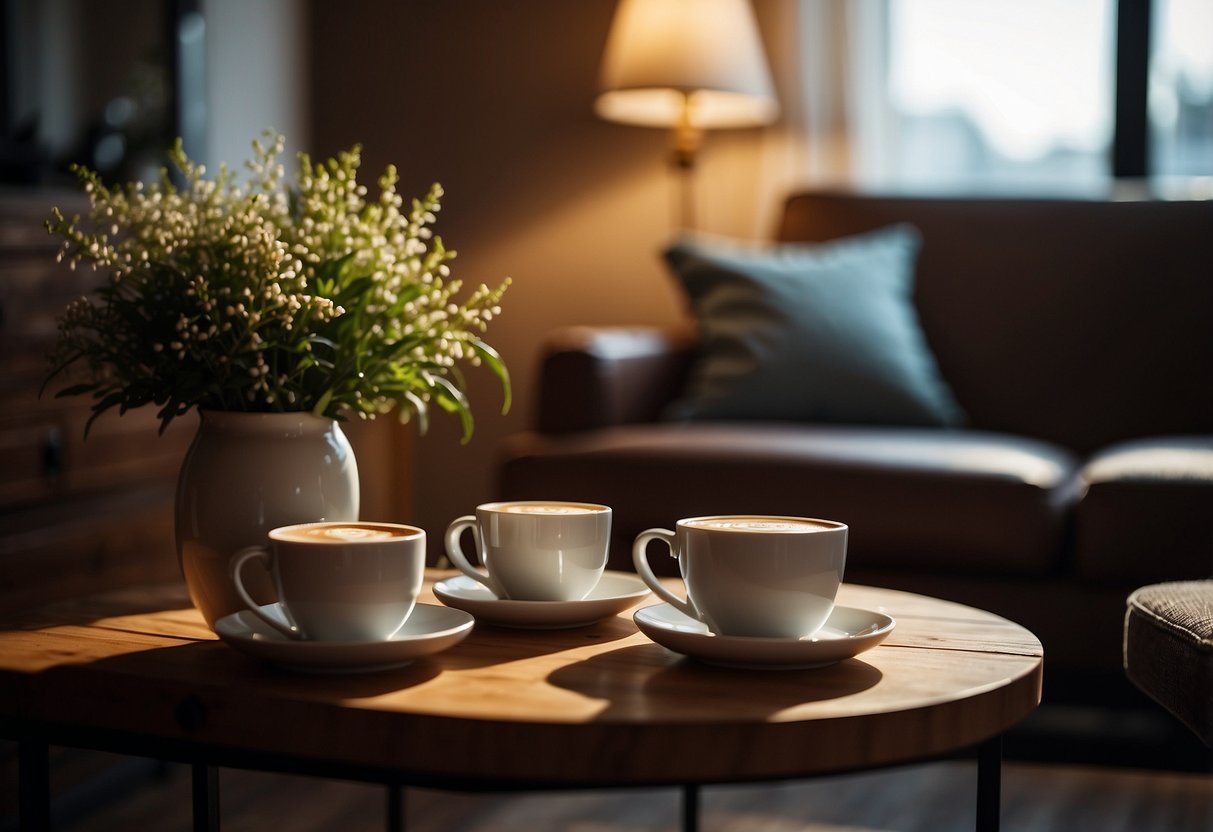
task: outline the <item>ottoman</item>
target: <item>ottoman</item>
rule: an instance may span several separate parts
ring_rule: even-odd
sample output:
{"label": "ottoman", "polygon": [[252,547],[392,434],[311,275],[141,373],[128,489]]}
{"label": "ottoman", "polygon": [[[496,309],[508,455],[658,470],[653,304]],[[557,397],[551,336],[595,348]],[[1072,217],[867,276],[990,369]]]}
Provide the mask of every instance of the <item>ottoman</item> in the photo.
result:
{"label": "ottoman", "polygon": [[1160,583],[1143,587],[1132,593],[1128,599],[1124,630],[1124,665],[1127,676],[1141,690],[1168,710],[1195,733],[1208,746],[1213,747],[1213,580]]}

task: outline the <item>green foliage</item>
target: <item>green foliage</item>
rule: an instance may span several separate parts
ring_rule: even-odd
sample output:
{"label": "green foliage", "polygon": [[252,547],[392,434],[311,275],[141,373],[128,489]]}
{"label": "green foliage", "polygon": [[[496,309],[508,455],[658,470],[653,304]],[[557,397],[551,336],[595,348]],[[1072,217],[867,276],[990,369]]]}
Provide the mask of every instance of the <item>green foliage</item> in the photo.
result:
{"label": "green foliage", "polygon": [[192,408],[257,412],[310,411],[337,419],[353,413],[367,419],[396,409],[403,421],[415,415],[424,429],[432,404],[460,417],[466,442],[474,426],[461,365],[486,366],[502,383],[505,410],[510,404],[510,377],[499,355],[481,339],[510,281],[492,289],[482,284],[460,302],[461,281],[450,277],[449,263],[455,256],[432,231],[443,190],[436,184],[406,212],[396,191],[397,173],[391,165],[378,180],[378,198],[368,202],[366,187],[358,183],[359,147],[318,165],[302,153],[294,186],[283,185],[282,137],[268,132],[264,141],[254,141],[249,180],[241,185],[224,165],[213,180],[185,155],[179,140],[169,155],[186,182],[178,189],[165,170],[154,186],[136,182],[111,191],[95,172],[80,166],[73,168],[90,200],[89,217],[67,220],[57,208],[46,228],[64,240],[60,256],[74,268],[83,261],[108,275],[93,297],[76,300],[62,315],[48,383],[69,369],[85,379],[60,389],[56,395],[92,395],[93,419],[115,406],[120,412],[150,404],[157,406],[162,428]]}

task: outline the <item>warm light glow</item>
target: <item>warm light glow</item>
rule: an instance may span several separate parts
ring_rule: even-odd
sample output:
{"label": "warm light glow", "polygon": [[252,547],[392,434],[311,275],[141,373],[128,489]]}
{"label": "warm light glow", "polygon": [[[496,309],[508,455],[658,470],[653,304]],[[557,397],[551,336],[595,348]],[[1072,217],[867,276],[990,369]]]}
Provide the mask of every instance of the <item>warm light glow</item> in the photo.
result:
{"label": "warm light glow", "polygon": [[686,123],[697,129],[752,126],[770,122],[779,112],[755,20],[747,0],[621,0],[608,39],[602,67],[602,93],[595,104],[597,113],[608,120],[653,127],[673,127]]}

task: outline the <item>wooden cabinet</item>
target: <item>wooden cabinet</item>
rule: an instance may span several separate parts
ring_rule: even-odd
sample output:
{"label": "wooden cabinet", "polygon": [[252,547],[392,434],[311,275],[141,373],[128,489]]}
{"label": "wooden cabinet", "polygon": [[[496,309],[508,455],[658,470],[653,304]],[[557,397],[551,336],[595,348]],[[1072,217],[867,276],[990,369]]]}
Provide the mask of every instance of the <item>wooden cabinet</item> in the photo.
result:
{"label": "wooden cabinet", "polygon": [[82,431],[90,414],[88,397],[54,398],[55,386],[38,396],[49,367],[47,355],[57,336],[56,319],[68,302],[92,290],[102,277],[90,269],[72,270],[55,262],[57,242],[42,226],[54,204],[70,214],[86,207],[76,194],[12,194],[0,194],[0,611],[133,583],[179,579],[173,534],[172,506],[176,477],[196,424],[194,416],[177,421],[161,436],[152,410],[105,414],[95,422],[86,442]]}

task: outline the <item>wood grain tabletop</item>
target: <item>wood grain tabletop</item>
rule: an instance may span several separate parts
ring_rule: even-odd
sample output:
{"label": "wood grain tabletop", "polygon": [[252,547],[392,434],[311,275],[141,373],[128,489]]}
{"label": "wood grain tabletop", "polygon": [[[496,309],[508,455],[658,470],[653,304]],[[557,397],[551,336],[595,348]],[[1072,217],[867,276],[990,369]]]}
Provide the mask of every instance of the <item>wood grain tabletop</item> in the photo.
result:
{"label": "wood grain tabletop", "polygon": [[[544,786],[653,785],[778,779],[874,767],[949,754],[998,734],[1029,714],[1039,704],[1043,657],[1040,642],[1025,628],[982,610],[915,594],[843,584],[838,603],[889,613],[898,624],[883,645],[827,668],[771,671],[733,670],[701,664],[656,645],[636,629],[631,610],[588,627],[545,631],[512,630],[479,623],[461,644],[400,669],[360,675],[307,675],[269,667],[217,640],[179,586],[130,589],[29,612],[0,624],[0,718],[5,725],[106,732],[134,737],[391,772],[405,782],[437,782],[453,787],[492,783]],[[436,603],[431,583],[452,573],[430,571],[423,603]],[[636,607],[657,603],[651,595]]]}

